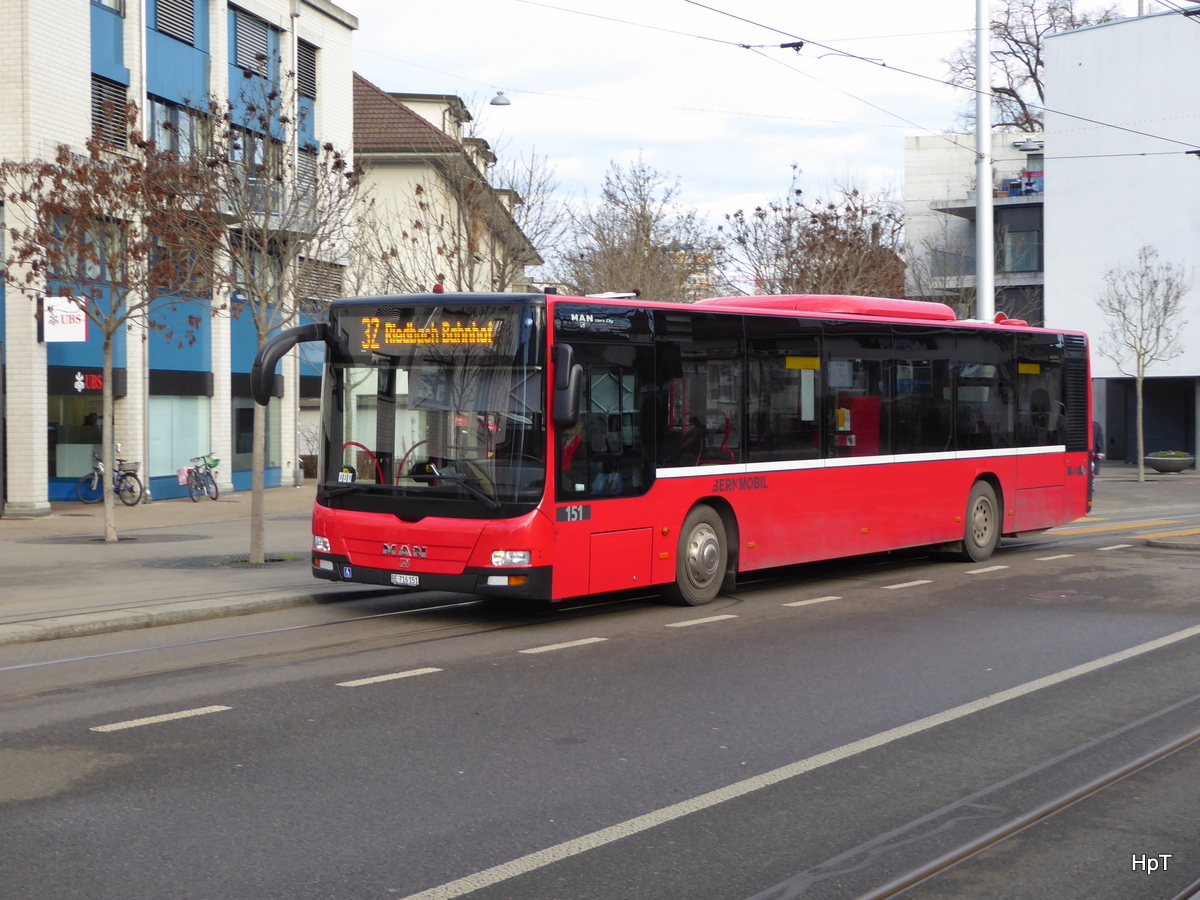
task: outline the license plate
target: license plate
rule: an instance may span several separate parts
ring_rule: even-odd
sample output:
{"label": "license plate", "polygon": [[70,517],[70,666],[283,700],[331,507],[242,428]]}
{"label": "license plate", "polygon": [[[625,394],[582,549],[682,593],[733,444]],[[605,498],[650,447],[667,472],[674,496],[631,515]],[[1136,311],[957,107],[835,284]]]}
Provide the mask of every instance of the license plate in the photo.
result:
{"label": "license plate", "polygon": [[415,575],[407,574],[392,573],[390,576],[391,584],[399,586],[408,586],[415,587],[419,586],[419,577]]}

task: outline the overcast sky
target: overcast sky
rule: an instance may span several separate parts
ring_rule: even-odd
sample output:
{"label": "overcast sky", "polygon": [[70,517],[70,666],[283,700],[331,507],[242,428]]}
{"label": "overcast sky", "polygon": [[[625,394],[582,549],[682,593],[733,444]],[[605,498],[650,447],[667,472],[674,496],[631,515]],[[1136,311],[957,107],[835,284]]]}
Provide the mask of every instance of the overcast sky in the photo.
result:
{"label": "overcast sky", "polygon": [[[487,0],[339,0],[339,5],[360,19],[355,41],[354,69],[386,91],[460,95],[479,116],[477,131],[503,158],[533,152],[549,158],[566,193],[595,199],[610,161],[627,163],[638,158],[681,182],[681,201],[713,217],[777,197],[787,188],[792,163],[800,166],[806,196],[824,195],[840,184],[898,192],[902,186],[903,137],[949,130],[970,96],[940,83],[948,75],[943,60],[972,37],[976,5],[968,0],[924,0],[920,2],[775,0]],[[512,103],[498,108],[488,103],[499,89]],[[797,40],[807,42],[799,52],[778,45]],[[1126,14],[1136,13],[1136,0],[1120,3]]]}

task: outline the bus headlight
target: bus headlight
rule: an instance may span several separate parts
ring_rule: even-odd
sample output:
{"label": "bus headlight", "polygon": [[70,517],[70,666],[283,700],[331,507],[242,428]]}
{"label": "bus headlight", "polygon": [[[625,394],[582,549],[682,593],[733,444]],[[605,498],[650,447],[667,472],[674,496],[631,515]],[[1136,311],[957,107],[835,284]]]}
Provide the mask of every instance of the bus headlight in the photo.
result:
{"label": "bus headlight", "polygon": [[491,565],[496,567],[507,566],[527,566],[531,565],[531,551],[512,551],[498,550],[492,552],[491,561]]}
{"label": "bus headlight", "polygon": [[313,535],[312,550],[326,553],[330,552],[330,542],[328,538],[323,536]]}

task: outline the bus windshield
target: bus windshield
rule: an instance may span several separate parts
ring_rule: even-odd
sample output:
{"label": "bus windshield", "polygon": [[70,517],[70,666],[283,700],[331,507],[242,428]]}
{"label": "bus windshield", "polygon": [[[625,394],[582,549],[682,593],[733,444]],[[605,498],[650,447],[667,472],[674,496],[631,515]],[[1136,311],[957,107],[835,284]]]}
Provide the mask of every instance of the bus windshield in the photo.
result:
{"label": "bus windshield", "polygon": [[341,341],[342,359],[331,358],[326,386],[325,423],[330,452],[323,486],[332,496],[360,494],[393,497],[402,516],[406,500],[440,500],[439,515],[476,515],[480,504],[493,512],[508,504],[534,504],[541,498],[546,474],[542,329],[543,311],[535,307],[508,305],[432,304],[416,306],[371,306],[358,302],[334,307],[332,324]]}

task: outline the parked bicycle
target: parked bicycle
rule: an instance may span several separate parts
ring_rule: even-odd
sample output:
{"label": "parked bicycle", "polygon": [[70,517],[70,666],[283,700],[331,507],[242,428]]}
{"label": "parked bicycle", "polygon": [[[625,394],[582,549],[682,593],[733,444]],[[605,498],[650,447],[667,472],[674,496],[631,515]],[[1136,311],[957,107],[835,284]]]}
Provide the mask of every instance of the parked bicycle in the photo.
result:
{"label": "parked bicycle", "polygon": [[[142,498],[143,487],[137,475],[140,463],[116,458],[117,470],[113,478],[112,487],[115,496],[128,506],[136,506]],[[75,491],[79,500],[84,503],[95,503],[103,498],[104,468],[102,461],[93,451],[92,455],[93,465],[92,471],[78,480]]]}
{"label": "parked bicycle", "polygon": [[189,495],[193,502],[198,502],[201,495],[206,495],[214,501],[218,499],[218,488],[213,473],[219,464],[219,460],[211,453],[189,460],[193,464],[187,470],[186,482]]}

